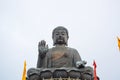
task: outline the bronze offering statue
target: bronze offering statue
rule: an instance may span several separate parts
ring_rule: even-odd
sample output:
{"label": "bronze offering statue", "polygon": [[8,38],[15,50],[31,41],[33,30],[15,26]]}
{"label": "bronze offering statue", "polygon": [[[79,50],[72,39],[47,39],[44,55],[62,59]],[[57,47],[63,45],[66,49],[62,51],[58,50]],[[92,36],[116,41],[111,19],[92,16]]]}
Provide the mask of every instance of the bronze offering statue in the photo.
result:
{"label": "bronze offering statue", "polygon": [[55,47],[53,47],[49,49],[48,46],[47,44],[46,46],[46,42],[45,40],[41,40],[38,45],[38,52],[39,52],[37,64],[37,68],[33,68],[29,69],[27,73],[28,77],[28,80],[38,80],[47,79],[45,80],[52,79],[71,79],[88,80],[93,80],[93,68],[89,67],[90,66],[86,66],[84,65],[88,62],[82,60],[81,57],[76,49],[68,47],[67,48],[69,36],[68,30],[65,27],[61,26],[59,26],[55,28],[52,33],[53,45]]}

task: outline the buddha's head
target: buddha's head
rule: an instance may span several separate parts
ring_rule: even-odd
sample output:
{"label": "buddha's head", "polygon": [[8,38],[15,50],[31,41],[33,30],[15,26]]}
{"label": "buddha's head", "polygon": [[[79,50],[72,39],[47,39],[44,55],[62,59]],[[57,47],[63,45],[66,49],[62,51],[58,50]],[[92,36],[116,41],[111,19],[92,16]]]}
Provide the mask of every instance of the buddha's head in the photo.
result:
{"label": "buddha's head", "polygon": [[59,26],[55,28],[52,33],[53,44],[54,46],[57,45],[66,45],[67,47],[68,37],[69,39],[68,31],[65,27],[61,26]]}

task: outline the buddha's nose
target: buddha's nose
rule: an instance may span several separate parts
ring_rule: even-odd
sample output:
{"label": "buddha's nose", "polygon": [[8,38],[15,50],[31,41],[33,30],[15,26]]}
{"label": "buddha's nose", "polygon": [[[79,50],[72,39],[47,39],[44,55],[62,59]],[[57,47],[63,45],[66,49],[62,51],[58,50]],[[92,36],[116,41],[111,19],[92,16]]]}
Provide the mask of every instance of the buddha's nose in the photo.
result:
{"label": "buddha's nose", "polygon": [[60,33],[59,37],[61,38],[62,36]]}

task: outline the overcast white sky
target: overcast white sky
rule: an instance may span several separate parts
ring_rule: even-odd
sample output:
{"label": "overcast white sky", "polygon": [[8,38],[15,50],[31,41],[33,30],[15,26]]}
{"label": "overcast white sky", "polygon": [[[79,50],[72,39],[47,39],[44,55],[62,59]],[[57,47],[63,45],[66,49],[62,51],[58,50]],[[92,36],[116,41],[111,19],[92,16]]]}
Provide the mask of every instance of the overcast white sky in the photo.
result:
{"label": "overcast white sky", "polygon": [[120,72],[120,53],[117,46],[117,38],[115,37],[119,36],[120,38],[120,0],[0,0],[0,65],[0,79],[3,80],[21,80],[24,60],[26,60],[27,64],[27,69],[28,69],[32,67],[36,67],[38,52],[37,45],[38,47],[38,42],[43,39],[46,40],[47,43],[51,48],[53,43],[52,40],[52,31],[55,27],[60,26],[64,26],[69,30],[69,34],[70,38],[69,39],[68,46],[77,49],[81,56],[83,60],[85,60],[89,63],[86,65],[93,67],[93,60],[96,60],[97,66],[97,73],[101,80],[120,80],[120,76],[119,78]]}

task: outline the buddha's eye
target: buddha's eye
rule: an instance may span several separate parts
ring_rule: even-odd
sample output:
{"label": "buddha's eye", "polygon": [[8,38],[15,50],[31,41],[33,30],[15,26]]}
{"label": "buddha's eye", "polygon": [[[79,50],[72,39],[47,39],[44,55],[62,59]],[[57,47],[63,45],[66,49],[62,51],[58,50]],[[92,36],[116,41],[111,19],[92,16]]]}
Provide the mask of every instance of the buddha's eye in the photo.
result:
{"label": "buddha's eye", "polygon": [[56,35],[59,35],[59,33],[56,33]]}
{"label": "buddha's eye", "polygon": [[60,33],[63,35],[65,35],[65,32]]}

